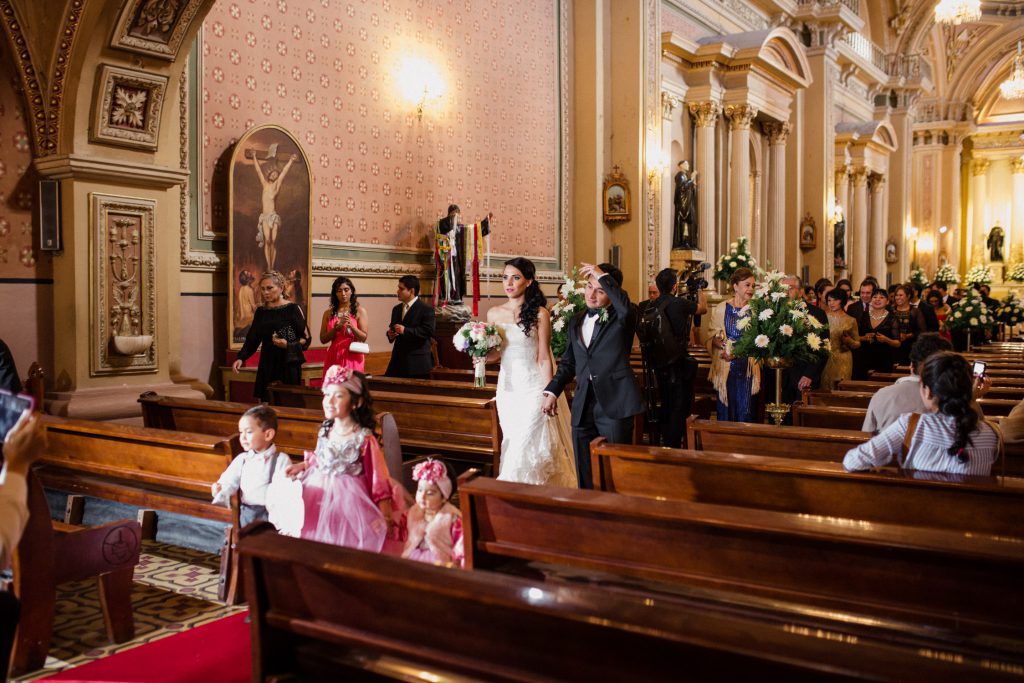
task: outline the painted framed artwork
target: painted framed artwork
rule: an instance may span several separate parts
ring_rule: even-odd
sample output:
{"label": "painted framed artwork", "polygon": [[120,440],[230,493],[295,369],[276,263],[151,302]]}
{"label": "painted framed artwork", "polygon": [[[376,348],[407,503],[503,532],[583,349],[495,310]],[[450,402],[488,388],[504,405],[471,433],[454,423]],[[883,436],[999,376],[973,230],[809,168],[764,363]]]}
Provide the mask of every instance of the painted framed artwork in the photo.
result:
{"label": "painted framed artwork", "polygon": [[249,130],[239,140],[232,151],[228,171],[229,227],[229,297],[228,312],[229,348],[234,351],[241,348],[258,306],[262,304],[258,284],[263,273],[272,270],[280,272],[286,280],[285,296],[289,301],[299,304],[308,319],[311,290],[312,250],[312,180],[309,162],[296,138],[285,129],[275,125],[264,125]]}
{"label": "painted framed artwork", "polygon": [[612,173],[606,176],[603,195],[603,208],[604,220],[608,222],[627,221],[631,218],[631,199],[628,181],[617,165],[615,165]]}
{"label": "painted framed artwork", "polygon": [[816,248],[816,221],[810,213],[807,213],[801,222],[799,228],[799,245],[801,249],[807,250]]}

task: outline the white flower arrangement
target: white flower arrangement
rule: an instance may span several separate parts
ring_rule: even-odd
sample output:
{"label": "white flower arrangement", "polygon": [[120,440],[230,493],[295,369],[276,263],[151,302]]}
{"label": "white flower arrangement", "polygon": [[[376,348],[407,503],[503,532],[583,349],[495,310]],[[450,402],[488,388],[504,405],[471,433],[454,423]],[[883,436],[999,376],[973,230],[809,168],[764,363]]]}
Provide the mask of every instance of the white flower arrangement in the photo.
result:
{"label": "white flower arrangement", "polygon": [[935,274],[933,281],[937,283],[952,284],[950,283],[956,284],[960,282],[960,276],[958,272],[954,270],[952,266],[948,264],[946,264],[939,267]]}
{"label": "white flower arrangement", "polygon": [[828,346],[817,331],[825,326],[807,312],[806,303],[801,299],[789,299],[788,286],[781,281],[786,274],[778,272],[766,273],[766,279],[755,287],[755,294],[747,306],[738,312],[737,327],[740,331],[740,337],[734,344],[733,355],[749,357],[761,360],[771,357],[778,357],[790,360],[808,360],[815,359],[828,352]]}
{"label": "white flower arrangement", "polygon": [[979,265],[971,268],[967,273],[965,277],[966,284],[973,285],[988,285],[992,283],[994,278],[990,265]]}
{"label": "white flower arrangement", "polygon": [[1020,262],[1013,265],[1007,272],[1006,279],[1010,281],[1019,282],[1024,282],[1024,262]]}
{"label": "white flower arrangement", "polygon": [[1006,298],[1001,301],[995,313],[995,317],[998,322],[1011,326],[1024,323],[1024,306],[1015,293],[1010,292]]}
{"label": "white flower arrangement", "polygon": [[977,292],[973,291],[962,299],[951,305],[952,315],[946,319],[946,325],[949,329],[954,330],[977,328],[989,328],[994,326],[995,320]]}
{"label": "white flower arrangement", "polygon": [[916,267],[910,271],[909,277],[909,281],[915,284],[922,290],[928,286],[930,282],[924,270],[920,267]]}
{"label": "white flower arrangement", "polygon": [[492,350],[500,347],[503,340],[503,332],[499,325],[478,321],[469,321],[462,326],[453,337],[453,344],[457,350],[464,352],[474,357],[483,358]]}
{"label": "white flower arrangement", "polygon": [[741,237],[736,241],[731,243],[729,254],[723,254],[718,260],[713,275],[714,279],[728,281],[738,267],[747,267],[754,271],[757,276],[759,271],[756,261],[749,251],[749,241],[747,237]]}

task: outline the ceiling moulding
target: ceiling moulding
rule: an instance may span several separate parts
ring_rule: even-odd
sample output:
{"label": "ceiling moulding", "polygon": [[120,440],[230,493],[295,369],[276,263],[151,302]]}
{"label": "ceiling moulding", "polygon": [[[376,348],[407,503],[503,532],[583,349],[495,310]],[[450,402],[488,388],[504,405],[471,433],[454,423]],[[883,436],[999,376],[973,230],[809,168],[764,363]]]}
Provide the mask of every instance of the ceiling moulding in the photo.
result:
{"label": "ceiling moulding", "polygon": [[175,60],[193,21],[197,15],[204,16],[214,0],[165,0],[159,3],[148,0],[128,0],[122,9],[111,38],[111,47],[171,61]]}

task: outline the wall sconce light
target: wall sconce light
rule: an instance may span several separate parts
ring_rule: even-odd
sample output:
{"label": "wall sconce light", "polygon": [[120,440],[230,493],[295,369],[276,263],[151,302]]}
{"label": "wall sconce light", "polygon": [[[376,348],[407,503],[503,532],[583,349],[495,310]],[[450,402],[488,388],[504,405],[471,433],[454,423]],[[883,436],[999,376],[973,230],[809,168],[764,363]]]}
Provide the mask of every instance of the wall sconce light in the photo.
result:
{"label": "wall sconce light", "polygon": [[663,149],[652,145],[648,150],[646,162],[648,180],[653,183],[655,178],[663,175],[668,170],[669,164],[668,156]]}
{"label": "wall sconce light", "polygon": [[939,228],[939,234],[944,235],[948,230],[948,226],[944,225]]}
{"label": "wall sconce light", "polygon": [[915,239],[919,232],[919,230],[916,226],[912,226],[907,228],[907,237],[910,239]]}
{"label": "wall sconce light", "polygon": [[917,239],[917,244],[918,250],[922,253],[932,253],[934,249],[934,238],[930,235],[923,235]]}
{"label": "wall sconce light", "polygon": [[396,80],[400,93],[405,100],[415,105],[418,119],[422,120],[423,113],[429,101],[435,100],[443,96],[446,90],[446,84],[438,67],[425,59],[414,57],[405,57],[398,67]]}

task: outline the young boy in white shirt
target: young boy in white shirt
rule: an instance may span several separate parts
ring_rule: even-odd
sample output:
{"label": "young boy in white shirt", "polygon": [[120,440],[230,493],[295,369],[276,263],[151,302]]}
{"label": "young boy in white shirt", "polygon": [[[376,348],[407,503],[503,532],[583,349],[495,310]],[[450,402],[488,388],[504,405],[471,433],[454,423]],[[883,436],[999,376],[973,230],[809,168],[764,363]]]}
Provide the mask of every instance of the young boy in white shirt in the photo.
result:
{"label": "young boy in white shirt", "polygon": [[212,486],[213,503],[228,506],[229,497],[241,489],[240,523],[243,528],[254,521],[268,520],[267,501],[267,489],[274,479],[285,476],[285,470],[290,463],[288,456],[279,453],[273,443],[277,427],[277,415],[273,408],[263,405],[258,405],[246,411],[239,421],[239,439],[244,452],[236,456],[228,468]]}

